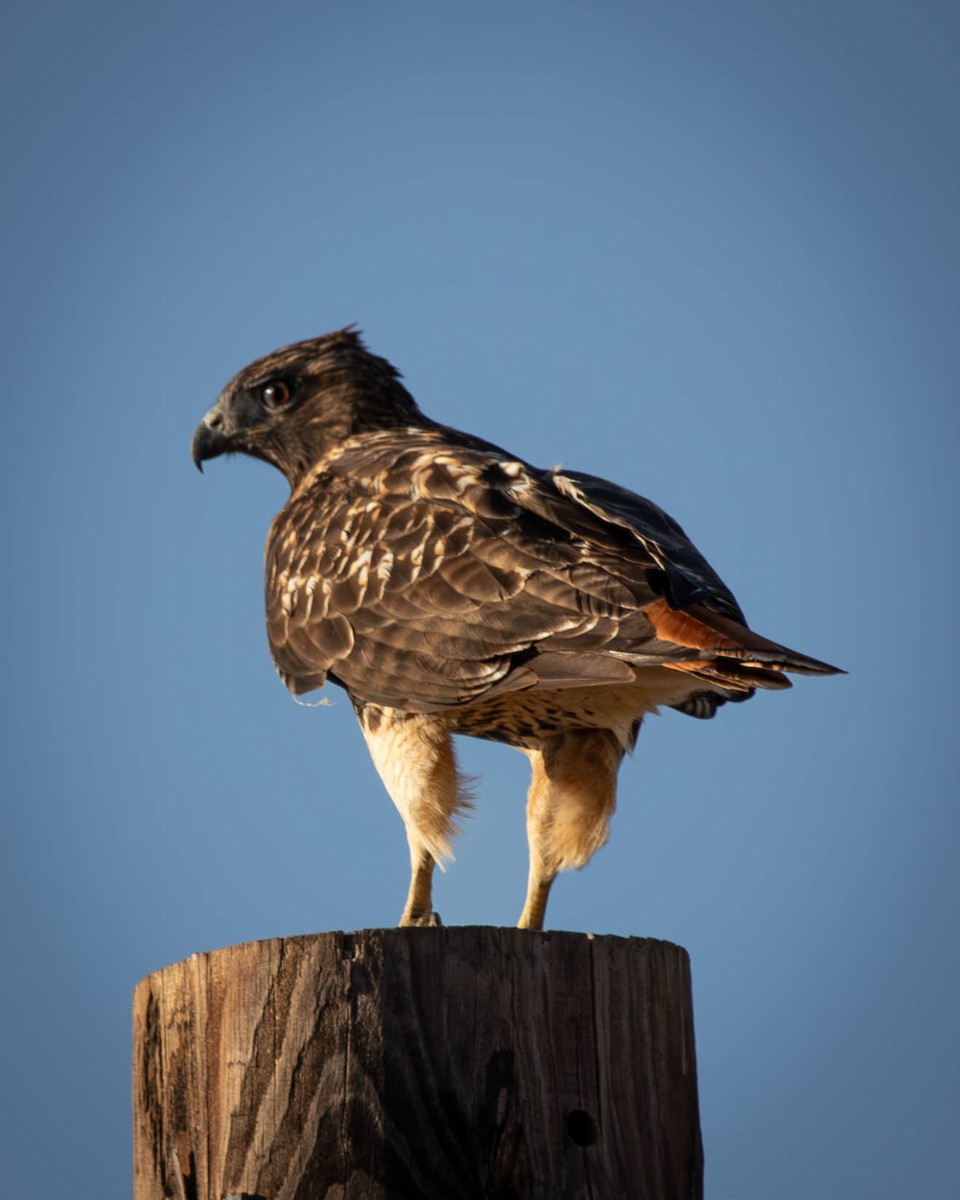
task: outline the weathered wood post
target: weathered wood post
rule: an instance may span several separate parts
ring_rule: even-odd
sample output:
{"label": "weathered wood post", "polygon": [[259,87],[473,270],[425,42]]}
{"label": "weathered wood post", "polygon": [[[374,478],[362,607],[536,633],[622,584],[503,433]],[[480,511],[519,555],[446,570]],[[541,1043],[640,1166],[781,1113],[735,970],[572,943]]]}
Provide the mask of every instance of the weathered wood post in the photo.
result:
{"label": "weathered wood post", "polygon": [[703,1194],[689,963],[684,949],[663,941],[485,928],[415,928],[315,935],[255,942],[199,955],[150,975],[139,984],[134,999],[134,1200],[219,1200],[240,1197],[274,1200],[542,1200],[690,1200]]}

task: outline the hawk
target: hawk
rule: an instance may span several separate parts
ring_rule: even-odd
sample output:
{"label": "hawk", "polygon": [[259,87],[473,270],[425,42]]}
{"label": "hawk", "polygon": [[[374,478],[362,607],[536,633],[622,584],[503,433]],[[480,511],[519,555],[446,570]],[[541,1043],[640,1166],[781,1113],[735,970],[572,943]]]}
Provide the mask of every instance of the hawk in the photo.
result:
{"label": "hawk", "polygon": [[539,469],[482,439],[425,417],[390,362],[369,352],[355,329],[348,328],[277,350],[246,367],[228,384],[193,436],[195,465],[226,453],[241,452],[275,465],[290,484],[290,498],[269,529],[265,559],[266,622],[271,652],[282,681],[297,696],[335,682],[350,696],[375,767],[405,823],[413,873],[400,925],[438,924],[432,905],[432,871],[451,857],[451,843],[469,801],[450,739],[458,733],[505,743],[525,752],[533,769],[527,804],[529,881],[519,927],[542,929],[549,890],[559,870],[582,867],[607,840],[621,759],[633,748],[644,716],[665,705],[695,718],[710,718],[722,704],[791,685],[784,673],[833,674],[839,669],[784,647],[751,631],[735,598],[675,521],[654,503],[603,479],[570,469]]}

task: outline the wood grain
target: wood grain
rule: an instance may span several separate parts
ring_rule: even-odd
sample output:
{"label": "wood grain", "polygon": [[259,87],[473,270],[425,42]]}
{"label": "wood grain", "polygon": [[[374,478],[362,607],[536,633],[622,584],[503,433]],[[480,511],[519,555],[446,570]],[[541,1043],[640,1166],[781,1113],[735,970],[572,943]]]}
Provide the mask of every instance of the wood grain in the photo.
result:
{"label": "wood grain", "polygon": [[654,940],[469,927],[378,930],[275,939],[200,954],[146,977],[134,996],[134,1200],[220,1200],[242,1197],[270,1200],[564,1200],[568,1198],[686,1200],[703,1195],[689,964],[683,948]]}

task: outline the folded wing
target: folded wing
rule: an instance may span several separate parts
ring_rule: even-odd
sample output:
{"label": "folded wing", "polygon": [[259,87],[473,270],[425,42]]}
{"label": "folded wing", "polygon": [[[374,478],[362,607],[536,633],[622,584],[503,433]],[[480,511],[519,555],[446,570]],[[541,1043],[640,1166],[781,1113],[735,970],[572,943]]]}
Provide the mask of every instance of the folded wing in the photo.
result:
{"label": "folded wing", "polygon": [[736,600],[675,522],[653,503],[605,481],[577,472],[539,471],[478,440],[438,427],[355,439],[288,503],[275,522],[267,545],[267,628],[275,661],[286,684],[298,695],[320,687],[330,676],[367,702],[416,711],[433,711],[522,687],[559,688],[630,682],[638,668],[659,665],[686,672],[705,686],[677,707],[693,716],[709,716],[726,699],[745,699],[755,687],[789,687],[784,670],[830,674],[837,669],[787,649],[748,630]]}

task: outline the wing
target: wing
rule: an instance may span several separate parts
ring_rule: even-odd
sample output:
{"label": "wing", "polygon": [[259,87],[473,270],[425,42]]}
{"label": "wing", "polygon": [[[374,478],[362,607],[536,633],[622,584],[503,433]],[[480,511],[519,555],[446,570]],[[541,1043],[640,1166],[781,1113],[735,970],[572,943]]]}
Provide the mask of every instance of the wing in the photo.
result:
{"label": "wing", "polygon": [[[285,684],[298,695],[322,686],[329,676],[368,702],[423,712],[458,705],[501,691],[521,688],[581,686],[633,680],[636,667],[663,665],[693,672],[718,699],[745,697],[754,686],[789,686],[781,670],[829,671],[833,669],[758,637],[746,628],[735,600],[675,522],[654,505],[612,484],[582,474],[538,471],[485,443],[440,427],[357,437],[296,494],[274,523],[267,545],[266,599],[271,650]],[[711,716],[696,702],[684,711]]]}

